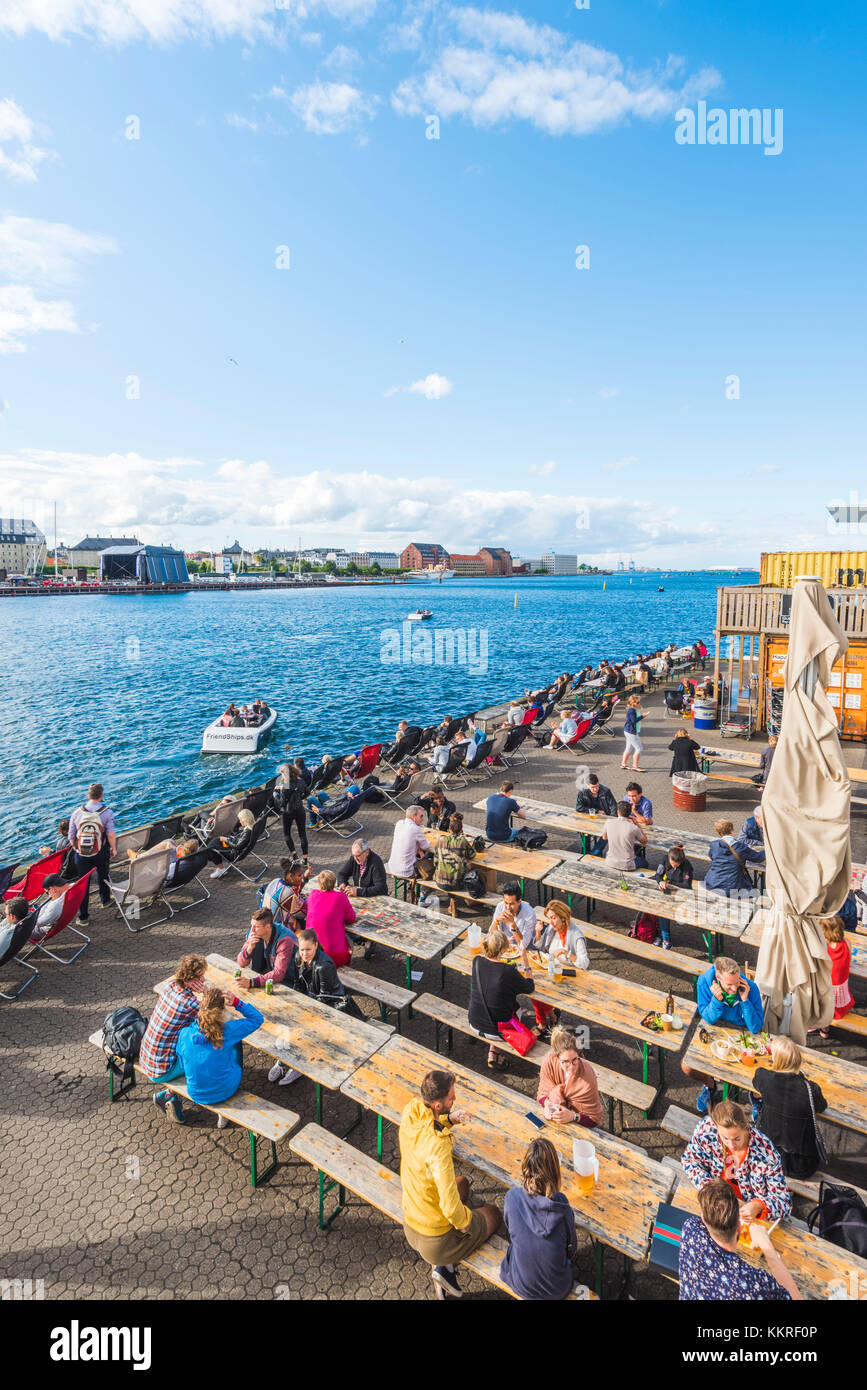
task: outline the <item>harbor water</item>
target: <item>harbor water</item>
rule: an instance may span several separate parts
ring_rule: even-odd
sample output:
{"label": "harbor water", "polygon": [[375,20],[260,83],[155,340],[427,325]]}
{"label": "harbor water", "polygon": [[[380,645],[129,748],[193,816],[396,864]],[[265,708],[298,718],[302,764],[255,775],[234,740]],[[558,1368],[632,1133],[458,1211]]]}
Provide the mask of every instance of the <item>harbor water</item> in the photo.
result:
{"label": "harbor water", "polygon": [[[712,640],[718,585],[732,582],[731,574],[688,574],[451,581],[406,585],[143,596],[60,597],[0,603],[0,630],[7,655],[4,687],[4,745],[0,779],[0,864],[31,857],[40,844],[54,843],[56,822],[81,803],[90,780],[101,780],[122,829],[266,780],[286,757],[286,745],[309,760],[390,738],[400,717],[422,725],[482,708],[592,660],[624,657],[674,641]],[[280,713],[273,735],[261,753],[249,756],[201,755],[202,730],[229,703],[264,698]],[[430,622],[406,624],[407,615],[419,606],[433,610]],[[757,574],[738,574],[737,583],[756,583]]]}

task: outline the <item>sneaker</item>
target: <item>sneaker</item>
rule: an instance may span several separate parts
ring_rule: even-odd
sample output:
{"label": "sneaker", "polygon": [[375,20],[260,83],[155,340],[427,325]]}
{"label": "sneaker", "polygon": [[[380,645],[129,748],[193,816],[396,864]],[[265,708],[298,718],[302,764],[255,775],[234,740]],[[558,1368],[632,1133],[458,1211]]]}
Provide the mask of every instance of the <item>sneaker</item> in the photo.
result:
{"label": "sneaker", "polygon": [[288,1068],[278,1083],[281,1086],[286,1086],[298,1080],[302,1074],[298,1071],[294,1069]]}
{"label": "sneaker", "polygon": [[664,938],[661,942],[662,949],[667,950],[671,950],[671,944],[670,939]]}
{"label": "sneaker", "polygon": [[762,1105],[761,1100],[752,1100],[752,1120],[755,1125],[760,1118]]}
{"label": "sneaker", "polygon": [[215,869],[210,875],[210,879],[218,879],[224,876],[228,871],[228,866]]}
{"label": "sneaker", "polygon": [[713,1101],[716,1092],[711,1090],[709,1086],[705,1085],[700,1091],[696,1100],[696,1108],[700,1114],[706,1114]]}
{"label": "sneaker", "polygon": [[657,947],[662,945],[662,938],[658,935],[656,935],[652,943],[651,942],[652,946]]}
{"label": "sneaker", "polygon": [[168,1091],[164,1090],[154,1093],[153,1098],[154,1104],[161,1110],[165,1117],[171,1121],[184,1124],[186,1119],[183,1112],[180,1098]]}
{"label": "sneaker", "polygon": [[76,919],[76,924],[83,926],[87,926],[89,919],[79,913]]}
{"label": "sneaker", "polygon": [[269,1082],[275,1083],[280,1081],[284,1074],[285,1068],[279,1062],[274,1064],[267,1074],[267,1078]]}
{"label": "sneaker", "polygon": [[228,1118],[222,1115],[218,1115],[217,1129],[222,1130],[227,1129],[231,1123]]}
{"label": "sneaker", "polygon": [[449,1295],[457,1297],[461,1296],[462,1292],[455,1273],[446,1266],[435,1266],[430,1273],[435,1286],[436,1297],[443,1302]]}

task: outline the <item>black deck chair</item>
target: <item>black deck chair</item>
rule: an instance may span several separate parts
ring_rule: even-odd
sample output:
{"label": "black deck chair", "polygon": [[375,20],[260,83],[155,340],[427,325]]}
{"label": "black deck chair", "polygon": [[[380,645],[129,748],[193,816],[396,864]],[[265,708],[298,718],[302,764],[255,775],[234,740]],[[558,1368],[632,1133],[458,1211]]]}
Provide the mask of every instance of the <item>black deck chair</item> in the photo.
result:
{"label": "black deck chair", "polygon": [[182,816],[178,814],[152,823],[148,828],[148,837],[145,843],[144,850],[148,850],[165,839],[174,839],[181,828],[182,822]]}
{"label": "black deck chair", "polygon": [[467,749],[462,745],[461,747],[451,749],[449,759],[445,767],[437,776],[438,780],[446,787],[456,784],[463,786],[468,786],[470,780],[463,766]]}
{"label": "black deck chair", "polygon": [[17,864],[13,864],[0,868],[0,901],[2,899],[11,884],[18,866]]}
{"label": "black deck chair", "polygon": [[35,908],[30,912],[24,918],[15,928],[8,946],[0,958],[0,968],[11,962],[31,972],[29,976],[15,993],[9,994],[4,991],[0,990],[0,998],[14,1000],[24,991],[40,972],[27,961],[19,958],[18,953],[26,944],[35,926],[39,909]]}
{"label": "black deck chair", "polygon": [[[358,795],[347,799],[347,804],[336,814],[329,817],[327,813],[329,809],[327,805],[318,809],[316,821],[311,820],[310,827],[311,832],[323,832],[333,830],[335,834],[344,839],[357,834],[365,828],[355,814],[355,808],[362,803],[365,798],[365,790]],[[346,830],[342,830],[338,827],[345,822],[349,822]]]}
{"label": "black deck chair", "polygon": [[[236,870],[247,882],[256,882],[266,870],[268,866],[265,860],[255,852],[255,847],[265,831],[267,819],[267,811],[253,825],[250,843],[244,851],[235,859],[228,862],[230,868]],[[254,875],[247,874],[239,865],[251,856],[261,864],[260,870]]]}
{"label": "black deck chair", "polygon": [[520,725],[513,728],[510,732],[500,755],[501,759],[507,766],[511,766],[515,763],[526,763],[528,759],[522,747],[523,743],[532,735],[532,728],[528,725]]}
{"label": "black deck chair", "polygon": [[477,752],[471,765],[464,764],[465,775],[471,780],[475,780],[475,774],[480,773],[485,777],[490,778],[493,774],[493,770],[487,766],[486,759],[491,755],[494,739],[486,736],[481,744],[477,744]]}
{"label": "black deck chair", "polygon": [[[211,894],[199,876],[208,865],[208,853],[203,849],[189,856],[176,861],[175,870],[172,880],[164,886],[161,896],[167,903],[171,915],[181,912],[210,898]],[[174,909],[167,899],[178,890],[194,882],[198,883],[203,895],[194,896],[189,903]]]}
{"label": "black deck chair", "polygon": [[386,755],[381,755],[380,764],[397,771],[399,765],[413,750],[416,740],[404,736],[390,747]]}

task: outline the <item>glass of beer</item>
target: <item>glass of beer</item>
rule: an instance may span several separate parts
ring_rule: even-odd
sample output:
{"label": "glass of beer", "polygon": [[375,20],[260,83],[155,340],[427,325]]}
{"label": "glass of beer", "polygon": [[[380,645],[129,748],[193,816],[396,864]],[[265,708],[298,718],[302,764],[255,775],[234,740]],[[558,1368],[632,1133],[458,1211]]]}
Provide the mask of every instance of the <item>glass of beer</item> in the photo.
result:
{"label": "glass of beer", "polygon": [[481,927],[475,923],[471,923],[468,929],[467,938],[471,956],[477,956],[481,951],[482,934]]}
{"label": "glass of beer", "polygon": [[562,956],[559,955],[555,958],[554,963],[553,978],[555,983],[561,983],[563,978],[563,967]]}
{"label": "glass of beer", "polygon": [[576,1176],[576,1184],[580,1196],[589,1196],[592,1192],[594,1185],[599,1173],[599,1165],[593,1145],[587,1141],[575,1139],[573,1143],[573,1165]]}

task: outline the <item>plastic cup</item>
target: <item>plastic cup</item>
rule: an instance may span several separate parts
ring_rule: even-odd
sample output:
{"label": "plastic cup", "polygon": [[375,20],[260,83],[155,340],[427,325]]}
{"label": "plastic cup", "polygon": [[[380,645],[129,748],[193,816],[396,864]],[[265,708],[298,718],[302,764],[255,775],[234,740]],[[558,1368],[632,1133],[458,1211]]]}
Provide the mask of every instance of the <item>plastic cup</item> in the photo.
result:
{"label": "plastic cup", "polygon": [[665,1013],[659,1015],[660,1024],[663,1031],[672,1031],[673,1025],[673,1015]]}

